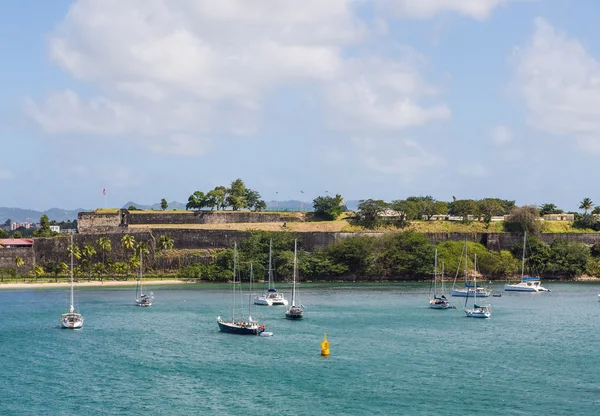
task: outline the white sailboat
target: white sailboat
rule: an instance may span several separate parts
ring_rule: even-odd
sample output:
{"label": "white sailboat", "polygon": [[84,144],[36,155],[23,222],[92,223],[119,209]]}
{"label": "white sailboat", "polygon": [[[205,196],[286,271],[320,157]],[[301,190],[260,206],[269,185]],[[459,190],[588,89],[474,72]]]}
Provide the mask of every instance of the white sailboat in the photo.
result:
{"label": "white sailboat", "polygon": [[[464,311],[465,311],[467,317],[482,318],[487,318],[491,317],[492,309],[491,305],[487,304],[477,305],[477,290],[473,294],[474,303],[472,308],[467,308],[468,296],[465,301],[465,307]],[[475,256],[474,262],[475,272],[473,277],[474,283],[475,288],[476,286],[476,278],[477,274],[476,261],[476,253]]]}
{"label": "white sailboat", "polygon": [[437,279],[438,275],[437,268],[438,253],[436,248],[435,252],[434,261],[433,284],[432,283],[433,297],[431,295],[431,290],[429,300],[430,308],[435,309],[447,309],[450,307],[449,302],[443,293],[443,267],[442,265],[441,282],[442,289],[440,297],[438,296],[437,285]]}
{"label": "white sailboat", "polygon": [[248,305],[248,315],[247,320],[235,317],[236,297],[236,286],[240,285],[239,290],[241,293],[241,278],[239,284],[236,283],[237,247],[237,243],[234,243],[234,255],[233,276],[232,280],[233,286],[232,313],[232,317],[231,321],[225,321],[219,316],[217,317],[217,321],[219,328],[222,332],[244,335],[256,335],[269,336],[273,334],[270,332],[265,332],[265,325],[259,325],[259,323],[251,317],[251,301],[252,295],[251,291],[252,279],[252,265],[250,265],[250,289]]}
{"label": "white sailboat", "polygon": [[268,306],[275,305],[283,305],[287,306],[288,302],[284,295],[276,290],[274,286],[273,276],[272,259],[272,238],[269,245],[269,261],[267,273],[268,273],[268,284],[267,293],[259,295],[254,297],[254,304],[259,305],[264,305]]}
{"label": "white sailboat", "polygon": [[541,282],[539,277],[533,276],[527,276],[524,274],[526,250],[526,232],[524,232],[523,247],[522,260],[521,281],[517,283],[510,284],[506,284],[504,288],[506,292],[507,291],[531,292],[535,292],[550,291],[542,286],[541,287]]}
{"label": "white sailboat", "polygon": [[68,313],[62,314],[61,319],[61,324],[63,328],[70,329],[79,329],[83,327],[83,323],[84,319],[80,313],[75,312],[74,303],[74,280],[73,273],[74,263],[73,256],[74,258],[74,253],[73,236],[71,235],[71,246],[70,271],[70,308]]}
{"label": "white sailboat", "polygon": [[146,294],[143,291],[143,250],[140,249],[140,255],[139,278],[138,283],[136,286],[136,297],[135,301],[137,305],[143,307],[147,307],[151,306],[154,298],[153,292]]}
{"label": "white sailboat", "polygon": [[460,263],[462,260],[462,253],[460,259],[459,264],[454,281],[453,287],[450,292],[451,296],[462,297],[467,297],[477,295],[477,297],[489,297],[491,292],[484,287],[473,285],[473,286],[469,283],[468,274],[468,245],[466,240],[463,249],[465,265],[464,266],[464,280],[465,288],[460,289],[456,287],[456,283],[457,279],[460,269]]}
{"label": "white sailboat", "polygon": [[297,240],[295,240],[294,245],[294,253],[293,276],[293,285],[291,303],[290,307],[286,311],[286,318],[294,320],[301,319],[303,318],[303,307],[301,304],[297,304],[296,295],[296,285],[297,263]]}

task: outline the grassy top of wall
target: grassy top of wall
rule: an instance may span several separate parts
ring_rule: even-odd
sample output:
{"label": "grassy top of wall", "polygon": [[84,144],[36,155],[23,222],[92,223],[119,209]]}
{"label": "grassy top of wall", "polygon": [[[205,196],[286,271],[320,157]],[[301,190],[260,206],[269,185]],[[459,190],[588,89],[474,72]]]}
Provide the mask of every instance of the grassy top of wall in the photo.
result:
{"label": "grassy top of wall", "polygon": [[[380,227],[374,230],[367,229],[350,223],[348,219],[344,218],[336,221],[323,221],[293,222],[287,223],[284,228],[280,222],[274,223],[232,223],[210,224],[164,224],[142,225],[129,225],[129,228],[138,229],[150,228],[155,229],[194,229],[247,231],[252,230],[275,231],[316,232],[367,232],[371,231],[382,232],[399,232],[398,228],[390,225]],[[487,226],[481,222],[464,223],[451,221],[412,221],[409,226],[401,230],[411,230],[422,233],[494,233],[503,232],[503,222],[492,222]],[[572,222],[546,221],[543,225],[542,232],[549,233],[597,233],[593,230],[581,229],[572,228]]]}

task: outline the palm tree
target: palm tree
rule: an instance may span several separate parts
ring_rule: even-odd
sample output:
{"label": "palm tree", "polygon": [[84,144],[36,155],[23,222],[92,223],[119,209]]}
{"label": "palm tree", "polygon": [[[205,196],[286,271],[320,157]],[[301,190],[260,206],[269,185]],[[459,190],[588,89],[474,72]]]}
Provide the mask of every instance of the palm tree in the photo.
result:
{"label": "palm tree", "polygon": [[[97,242],[97,245],[98,249],[102,254],[102,270],[106,269],[105,268],[105,254],[112,251],[111,241],[106,237],[100,237]],[[101,279],[102,281],[102,276]]]}
{"label": "palm tree", "polygon": [[126,251],[129,250],[134,251],[135,247],[135,239],[132,235],[128,234],[125,234],[121,239],[121,246],[125,252]]}
{"label": "palm tree", "polygon": [[70,257],[72,251],[73,253],[73,257],[78,260],[80,260],[82,256],[80,248],[77,245],[73,244],[74,245],[69,244],[67,248],[67,250]]}
{"label": "palm tree", "polygon": [[159,245],[158,243],[159,250],[168,250],[173,249],[174,245],[174,240],[169,237],[168,235],[164,234],[160,236],[159,241]]}
{"label": "palm tree", "polygon": [[96,254],[96,250],[92,244],[86,243],[83,247],[82,251],[82,255],[84,258],[88,266],[88,270],[89,278],[91,281],[92,267],[92,259],[95,254]]}
{"label": "palm tree", "polygon": [[23,266],[24,265],[24,261],[23,260],[20,256],[16,256],[15,258],[16,272],[18,276],[18,274],[19,268]]}
{"label": "palm tree", "polygon": [[592,202],[590,198],[584,198],[581,202],[579,208],[579,209],[583,209],[585,214],[587,214],[588,209],[589,210],[593,207],[594,203]]}

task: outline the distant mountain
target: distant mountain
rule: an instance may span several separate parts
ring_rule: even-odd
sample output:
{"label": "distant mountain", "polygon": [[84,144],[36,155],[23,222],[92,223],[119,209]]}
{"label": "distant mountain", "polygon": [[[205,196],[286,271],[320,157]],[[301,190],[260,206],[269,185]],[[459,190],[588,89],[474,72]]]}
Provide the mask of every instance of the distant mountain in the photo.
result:
{"label": "distant mountain", "polygon": [[[139,204],[133,201],[129,201],[121,207],[126,209],[130,207],[130,206],[134,206],[138,209],[149,210],[161,210],[160,202],[150,205]],[[168,202],[168,206],[167,210],[171,210],[175,209],[180,210],[186,210],[186,204],[181,203],[174,201]]]}
{"label": "distant mountain", "polygon": [[71,221],[77,219],[77,214],[85,209],[66,210],[59,208],[54,208],[44,211],[40,211],[28,209],[16,208],[0,207],[0,224],[2,224],[9,219],[14,222],[39,222],[40,218],[43,214],[46,214],[50,220],[54,220],[58,222],[65,221]]}
{"label": "distant mountain", "polygon": [[[0,224],[3,224],[6,220],[10,219],[15,222],[39,222],[40,217],[45,213],[50,220],[54,220],[58,222],[73,220],[77,219],[77,213],[84,211],[92,211],[89,209],[70,209],[54,208],[44,211],[18,208],[0,207]],[[313,211],[312,201],[286,200],[288,201],[266,201],[268,211],[302,211],[309,212]],[[130,201],[123,205],[123,209],[133,205],[138,209],[161,210],[160,203],[149,205],[140,204]],[[185,210],[185,204],[174,201],[168,203],[168,210]],[[356,211],[359,201],[357,200],[345,201],[347,208],[351,211]]]}

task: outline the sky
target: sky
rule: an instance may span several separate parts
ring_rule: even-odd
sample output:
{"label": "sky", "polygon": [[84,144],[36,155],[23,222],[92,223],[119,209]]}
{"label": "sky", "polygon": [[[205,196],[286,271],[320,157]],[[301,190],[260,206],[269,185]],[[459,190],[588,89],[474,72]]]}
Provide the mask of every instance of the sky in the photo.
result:
{"label": "sky", "polygon": [[162,200],[185,202],[194,190],[206,191],[240,178],[266,200],[306,200],[337,192],[347,200],[374,198],[388,201],[427,194],[439,200],[498,198],[516,200],[517,205],[553,203],[566,210],[575,210],[584,196],[600,203],[596,182],[600,172],[600,40],[597,23],[600,5],[596,0],[133,0],[21,0],[0,5],[0,206],[45,210],[54,207],[73,209],[105,206],[102,191],[106,187],[108,206],[121,206],[129,201],[148,205]]}

